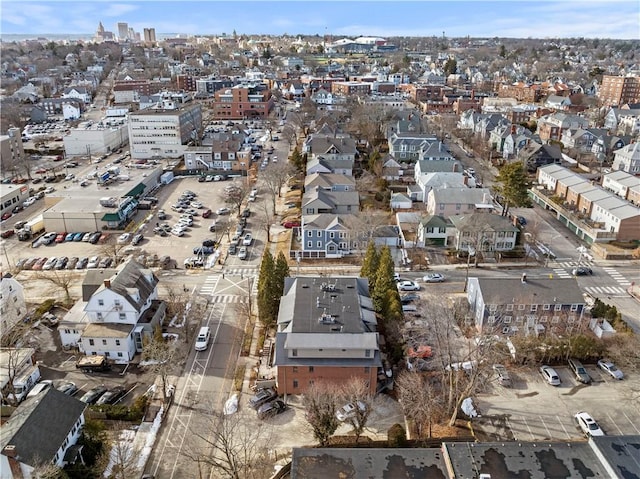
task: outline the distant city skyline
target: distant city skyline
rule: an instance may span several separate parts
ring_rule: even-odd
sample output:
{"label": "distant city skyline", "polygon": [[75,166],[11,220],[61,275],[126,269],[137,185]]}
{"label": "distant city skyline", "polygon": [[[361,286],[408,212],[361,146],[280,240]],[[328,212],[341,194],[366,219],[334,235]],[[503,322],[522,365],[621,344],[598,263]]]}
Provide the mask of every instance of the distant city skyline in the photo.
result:
{"label": "distant city skyline", "polygon": [[220,1],[135,1],[111,2],[98,0],[81,2],[63,1],[1,0],[0,7],[2,35],[16,34],[38,36],[55,35],[92,36],[101,21],[107,31],[117,32],[117,22],[125,22],[137,32],[143,32],[144,28],[155,28],[159,38],[170,31],[185,35],[219,35],[223,33],[289,35],[330,35],[337,38],[364,36],[441,36],[454,37],[569,38],[573,37],[631,39],[640,39],[640,3],[636,0],[612,0],[464,1],[410,1],[406,2],[370,1]]}

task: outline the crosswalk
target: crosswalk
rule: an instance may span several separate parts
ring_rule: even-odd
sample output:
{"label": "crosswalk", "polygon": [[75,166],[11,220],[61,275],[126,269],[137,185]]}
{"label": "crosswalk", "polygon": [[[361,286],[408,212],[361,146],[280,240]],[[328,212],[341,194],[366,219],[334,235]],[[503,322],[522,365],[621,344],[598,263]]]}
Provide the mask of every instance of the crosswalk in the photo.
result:
{"label": "crosswalk", "polygon": [[234,276],[253,276],[258,274],[258,269],[256,268],[248,268],[244,267],[246,268],[235,268],[225,269],[224,272],[225,275]]}
{"label": "crosswalk", "polygon": [[209,275],[205,280],[203,284],[200,289],[200,293],[206,295],[212,295],[215,290],[220,279],[220,275]]}
{"label": "crosswalk", "polygon": [[629,295],[626,292],[625,288],[618,286],[609,286],[605,287],[586,287],[584,288],[586,292],[594,296],[606,295],[608,296],[625,297]]}
{"label": "crosswalk", "polygon": [[562,268],[553,268],[553,274],[558,277],[561,278],[565,279],[570,278],[572,277],[571,273],[566,270]]}
{"label": "crosswalk", "polygon": [[580,262],[576,261],[568,261],[556,262],[557,268],[567,268],[571,269],[580,266],[591,266],[593,263],[584,260]]}
{"label": "crosswalk", "polygon": [[602,269],[608,274],[619,284],[627,287],[631,285],[631,282],[628,280],[620,273],[614,268],[610,267],[603,267]]}
{"label": "crosswalk", "polygon": [[227,295],[217,295],[213,296],[212,301],[214,303],[230,304],[247,303],[249,298],[246,296],[229,294]]}

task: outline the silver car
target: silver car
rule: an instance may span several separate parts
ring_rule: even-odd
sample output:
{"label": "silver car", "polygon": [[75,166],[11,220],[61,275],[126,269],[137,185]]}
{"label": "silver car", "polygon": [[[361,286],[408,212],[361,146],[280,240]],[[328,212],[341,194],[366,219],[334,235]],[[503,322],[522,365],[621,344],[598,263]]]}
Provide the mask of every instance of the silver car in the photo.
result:
{"label": "silver car", "polygon": [[602,359],[597,362],[598,367],[599,367],[605,372],[614,378],[614,379],[621,380],[625,377],[622,371],[616,367],[614,363],[606,359]]}
{"label": "silver car", "polygon": [[539,370],[541,374],[547,383],[553,386],[559,386],[561,383],[560,377],[554,369],[546,365],[542,365]]}

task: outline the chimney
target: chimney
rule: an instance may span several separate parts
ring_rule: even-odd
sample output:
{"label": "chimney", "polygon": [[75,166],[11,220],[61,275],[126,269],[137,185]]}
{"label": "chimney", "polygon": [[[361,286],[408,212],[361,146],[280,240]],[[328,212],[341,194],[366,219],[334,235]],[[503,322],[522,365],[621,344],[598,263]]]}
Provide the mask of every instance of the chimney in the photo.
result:
{"label": "chimney", "polygon": [[16,451],[16,446],[11,444],[7,444],[2,451],[2,454],[6,456],[11,458],[15,458],[17,454]]}
{"label": "chimney", "polygon": [[463,182],[465,186],[468,186],[468,176],[463,174]]}
{"label": "chimney", "polygon": [[511,127],[511,134],[515,134],[517,130],[517,126],[516,124],[512,124]]}
{"label": "chimney", "polygon": [[111,286],[111,282],[109,277],[108,279],[104,279],[104,285],[106,288],[110,288]]}

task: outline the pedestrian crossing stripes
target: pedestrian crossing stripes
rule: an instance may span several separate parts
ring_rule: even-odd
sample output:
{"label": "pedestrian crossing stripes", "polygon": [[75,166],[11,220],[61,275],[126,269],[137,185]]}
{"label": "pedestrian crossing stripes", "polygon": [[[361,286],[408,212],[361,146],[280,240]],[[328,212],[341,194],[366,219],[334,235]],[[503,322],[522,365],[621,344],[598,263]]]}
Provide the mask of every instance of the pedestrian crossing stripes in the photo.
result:
{"label": "pedestrian crossing stripes", "polygon": [[603,267],[603,270],[612,277],[615,281],[621,285],[626,286],[630,286],[631,282],[628,280],[620,273],[614,268],[610,267]]}
{"label": "pedestrian crossing stripes", "polygon": [[234,295],[215,295],[212,299],[213,304],[214,303],[235,304],[240,303],[245,303],[249,300],[246,296]]}
{"label": "pedestrian crossing stripes", "polygon": [[553,268],[553,274],[561,278],[571,278],[572,276],[570,273],[563,269],[559,268],[555,268],[554,270]]}
{"label": "pedestrian crossing stripes", "polygon": [[611,286],[609,287],[584,287],[585,291],[593,295],[603,295],[601,294],[620,296],[627,296],[626,290],[622,287],[616,286]]}
{"label": "pedestrian crossing stripes", "polygon": [[225,269],[224,272],[225,275],[236,276],[246,276],[257,275],[258,271],[257,268],[232,268],[230,269]]}
{"label": "pedestrian crossing stripes", "polygon": [[203,294],[213,294],[219,280],[219,276],[208,276],[205,280],[203,285],[200,289],[200,293]]}
{"label": "pedestrian crossing stripes", "polygon": [[576,261],[565,261],[563,262],[558,262],[555,264],[559,267],[566,268],[572,268],[580,266],[586,266],[591,264],[591,263],[583,261],[580,262]]}

